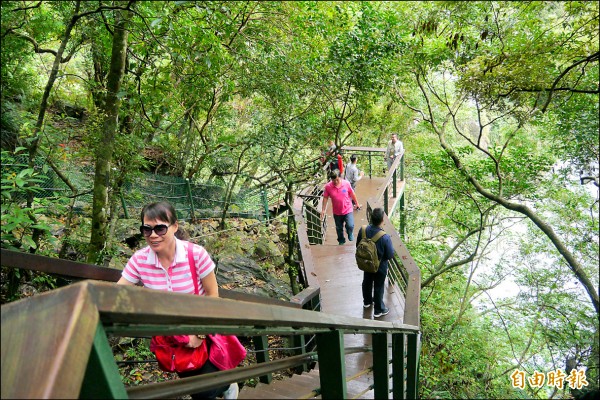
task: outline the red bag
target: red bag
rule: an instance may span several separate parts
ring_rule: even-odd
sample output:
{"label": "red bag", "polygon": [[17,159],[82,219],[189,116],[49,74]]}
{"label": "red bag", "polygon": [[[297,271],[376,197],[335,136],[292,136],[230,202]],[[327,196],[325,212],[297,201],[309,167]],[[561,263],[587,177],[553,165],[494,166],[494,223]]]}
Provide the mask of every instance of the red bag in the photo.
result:
{"label": "red bag", "polygon": [[[187,341],[185,335],[171,336],[153,336],[150,345],[150,350],[155,354],[160,368],[165,371],[170,372],[184,372],[198,369],[203,366],[208,358],[215,366],[221,370],[226,370],[236,368],[246,356],[247,352],[236,336],[232,335],[223,335],[215,334],[206,336],[211,342],[210,355],[207,350],[206,339],[202,342],[201,346],[194,348],[186,347]],[[199,291],[196,271],[193,258],[192,242],[188,242],[188,260],[195,289],[195,294],[198,295]]]}
{"label": "red bag", "polygon": [[246,356],[247,352],[244,346],[239,341],[237,337],[233,335],[229,335],[211,334],[206,337],[211,341],[210,346],[209,359],[219,370],[229,370],[237,367]]}
{"label": "red bag", "polygon": [[163,371],[172,372],[184,372],[198,369],[202,367],[208,358],[207,346],[205,339],[199,347],[193,348],[187,347],[178,340],[176,336],[153,336],[150,345],[150,349],[155,355],[159,366]]}
{"label": "red bag", "polygon": [[[160,368],[164,371],[171,372],[184,372],[198,369],[202,367],[208,358],[208,353],[205,339],[200,346],[196,348],[187,347],[189,340],[186,335],[176,335],[174,336],[153,336],[150,345],[150,349],[155,355]],[[193,258],[193,244],[189,241],[187,251],[189,264],[195,289],[195,294],[199,294],[195,264]]]}

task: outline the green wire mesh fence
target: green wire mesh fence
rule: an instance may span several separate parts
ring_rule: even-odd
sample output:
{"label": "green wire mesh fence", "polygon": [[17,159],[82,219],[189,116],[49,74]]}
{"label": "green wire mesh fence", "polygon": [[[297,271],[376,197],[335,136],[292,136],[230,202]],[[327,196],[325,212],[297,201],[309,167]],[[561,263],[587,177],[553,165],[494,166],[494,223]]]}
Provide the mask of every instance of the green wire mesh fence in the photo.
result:
{"label": "green wire mesh fence", "polygon": [[[227,185],[192,183],[185,178],[145,173],[142,178],[124,183],[119,194],[121,208],[117,211],[120,217],[137,218],[145,204],[156,201],[168,201],[173,204],[178,214],[178,219],[185,221],[202,218],[221,218],[226,208],[225,217],[252,218],[262,220],[269,218],[269,207],[281,203],[285,193],[275,185],[261,185],[250,187],[235,188],[227,203]],[[76,189],[75,212],[83,215],[91,214],[92,202],[92,191],[94,176],[94,167],[90,165],[70,165],[65,163],[59,166],[63,174]],[[75,195],[69,187],[43,159],[38,159],[34,168],[40,181],[37,185],[36,198],[53,198],[67,197]],[[7,162],[3,162],[1,168],[2,176],[13,173],[17,174],[27,167],[27,156],[17,156]],[[28,199],[25,192],[13,194],[11,201],[24,204]]]}

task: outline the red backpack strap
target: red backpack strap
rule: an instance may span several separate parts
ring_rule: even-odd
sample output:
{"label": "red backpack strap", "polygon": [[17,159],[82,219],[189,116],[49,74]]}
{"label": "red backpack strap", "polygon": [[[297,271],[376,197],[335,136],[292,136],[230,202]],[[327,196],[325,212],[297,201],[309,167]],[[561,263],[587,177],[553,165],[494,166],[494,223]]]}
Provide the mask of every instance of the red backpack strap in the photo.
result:
{"label": "red backpack strap", "polygon": [[198,283],[196,267],[193,256],[193,244],[192,242],[188,242],[187,251],[189,266],[194,286],[194,294],[197,295],[199,294],[199,290]]}

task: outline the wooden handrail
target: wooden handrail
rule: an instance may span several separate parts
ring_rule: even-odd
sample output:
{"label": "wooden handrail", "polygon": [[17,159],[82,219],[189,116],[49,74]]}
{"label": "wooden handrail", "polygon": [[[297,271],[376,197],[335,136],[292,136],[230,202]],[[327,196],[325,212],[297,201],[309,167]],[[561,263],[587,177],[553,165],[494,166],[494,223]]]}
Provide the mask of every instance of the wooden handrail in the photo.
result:
{"label": "wooden handrail", "polygon": [[[107,387],[105,396],[122,397],[124,392],[108,341],[103,333],[126,334],[134,333],[147,335],[181,333],[234,333],[250,335],[262,334],[265,330],[290,334],[314,333],[323,344],[331,338],[333,332],[405,335],[418,335],[418,327],[390,322],[369,320],[264,304],[251,304],[233,300],[151,290],[133,286],[117,286],[108,282],[87,280],[25,299],[2,305],[1,346],[2,398],[79,398],[83,383],[95,371],[94,384]],[[224,384],[222,379],[207,383],[211,376],[194,378],[194,382],[185,381],[187,394],[201,385]],[[332,351],[331,347],[319,345],[319,351]],[[237,371],[226,374],[234,383]]]}
{"label": "wooden handrail", "polygon": [[5,249],[1,249],[0,258],[2,267],[9,267],[18,268],[42,272],[77,280],[88,279],[117,282],[121,276],[121,271],[116,269],[110,268],[68,260],[43,256],[34,254]]}
{"label": "wooden handrail", "polygon": [[377,201],[383,203],[383,196],[386,195],[386,189],[392,182],[396,174],[396,171],[403,161],[404,153],[402,153],[400,157],[396,157],[393,162],[391,166],[387,172],[385,177],[385,181],[378,190],[378,196],[376,197]]}
{"label": "wooden handrail", "polygon": [[345,152],[355,151],[356,152],[372,152],[376,153],[377,152],[381,153],[385,153],[386,149],[385,148],[373,147],[363,147],[357,146],[359,147],[351,146],[343,146],[342,149]]}
{"label": "wooden handrail", "polygon": [[296,196],[294,200],[293,211],[298,239],[308,285],[308,287],[319,288],[319,283],[315,276],[315,268],[307,232],[307,225],[303,215],[302,214],[302,205],[304,200],[300,196]]}
{"label": "wooden handrail", "polygon": [[[121,276],[121,270],[68,260],[44,256],[11,250],[1,248],[0,253],[1,266],[6,267],[18,268],[47,273],[76,281],[89,279],[112,282],[118,281]],[[250,302],[278,305],[294,308],[302,308],[303,303],[298,301],[287,301],[220,288],[219,293],[220,297]],[[305,293],[301,292],[294,297],[302,300],[310,295],[308,293],[313,293],[312,289]]]}
{"label": "wooden handrail", "polygon": [[265,363],[253,365],[247,367],[201,375],[195,377],[183,378],[176,380],[160,382],[141,386],[134,386],[127,389],[128,399],[149,399],[153,398],[160,399],[171,398],[195,392],[208,390],[223,386],[223,378],[233,382],[239,382],[257,376],[295,367],[296,366],[316,360],[316,352],[286,358]]}
{"label": "wooden handrail", "polygon": [[1,390],[1,398],[78,398],[99,318],[98,312],[86,287],[76,284],[54,291],[41,294],[22,300],[2,305],[1,318],[1,378],[3,382]]}
{"label": "wooden handrail", "polygon": [[[390,234],[393,246],[397,254],[400,258],[403,266],[408,274],[407,287],[405,293],[404,323],[417,326],[420,326],[420,293],[421,273],[419,268],[402,240],[398,234],[389,218],[386,214],[384,217],[384,230]],[[375,202],[372,204],[380,207],[383,205],[379,205]]]}
{"label": "wooden handrail", "polygon": [[116,334],[133,333],[146,335],[171,334],[176,330],[182,334],[205,333],[237,333],[249,335],[257,331],[262,332],[266,329],[277,331],[277,328],[294,327],[294,331],[301,332],[307,328],[313,331],[326,331],[333,325],[350,333],[359,330],[368,330],[372,332],[401,332],[417,331],[418,327],[410,325],[343,316],[274,305],[242,302],[228,299],[159,291],[133,286],[118,286],[106,282],[92,281],[84,281],[68,287],[84,285],[93,298],[105,328]]}

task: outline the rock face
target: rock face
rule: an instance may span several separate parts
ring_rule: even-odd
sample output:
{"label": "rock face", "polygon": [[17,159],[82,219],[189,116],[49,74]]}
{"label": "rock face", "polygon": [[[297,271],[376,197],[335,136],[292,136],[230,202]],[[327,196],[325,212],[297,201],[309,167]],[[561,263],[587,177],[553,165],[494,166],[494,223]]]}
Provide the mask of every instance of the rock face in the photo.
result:
{"label": "rock face", "polygon": [[[285,262],[284,257],[276,243],[273,242],[272,239],[265,237],[261,237],[256,243],[254,251],[254,255],[260,259],[266,259],[270,260],[277,267],[282,266]],[[278,236],[275,237],[279,240]]]}
{"label": "rock face", "polygon": [[217,280],[220,287],[257,295],[284,300],[289,300],[292,295],[289,283],[268,272],[258,264],[254,260],[244,256],[235,254],[229,254],[218,258],[217,267]]}
{"label": "rock face", "polygon": [[220,287],[224,288],[267,297],[289,300],[293,296],[282,249],[286,249],[286,243],[280,241],[279,232],[280,228],[279,224],[274,224],[267,227],[257,224],[257,220],[237,220],[231,224],[236,229],[209,236],[197,238],[200,240],[192,240],[206,248],[217,265],[217,277]]}

